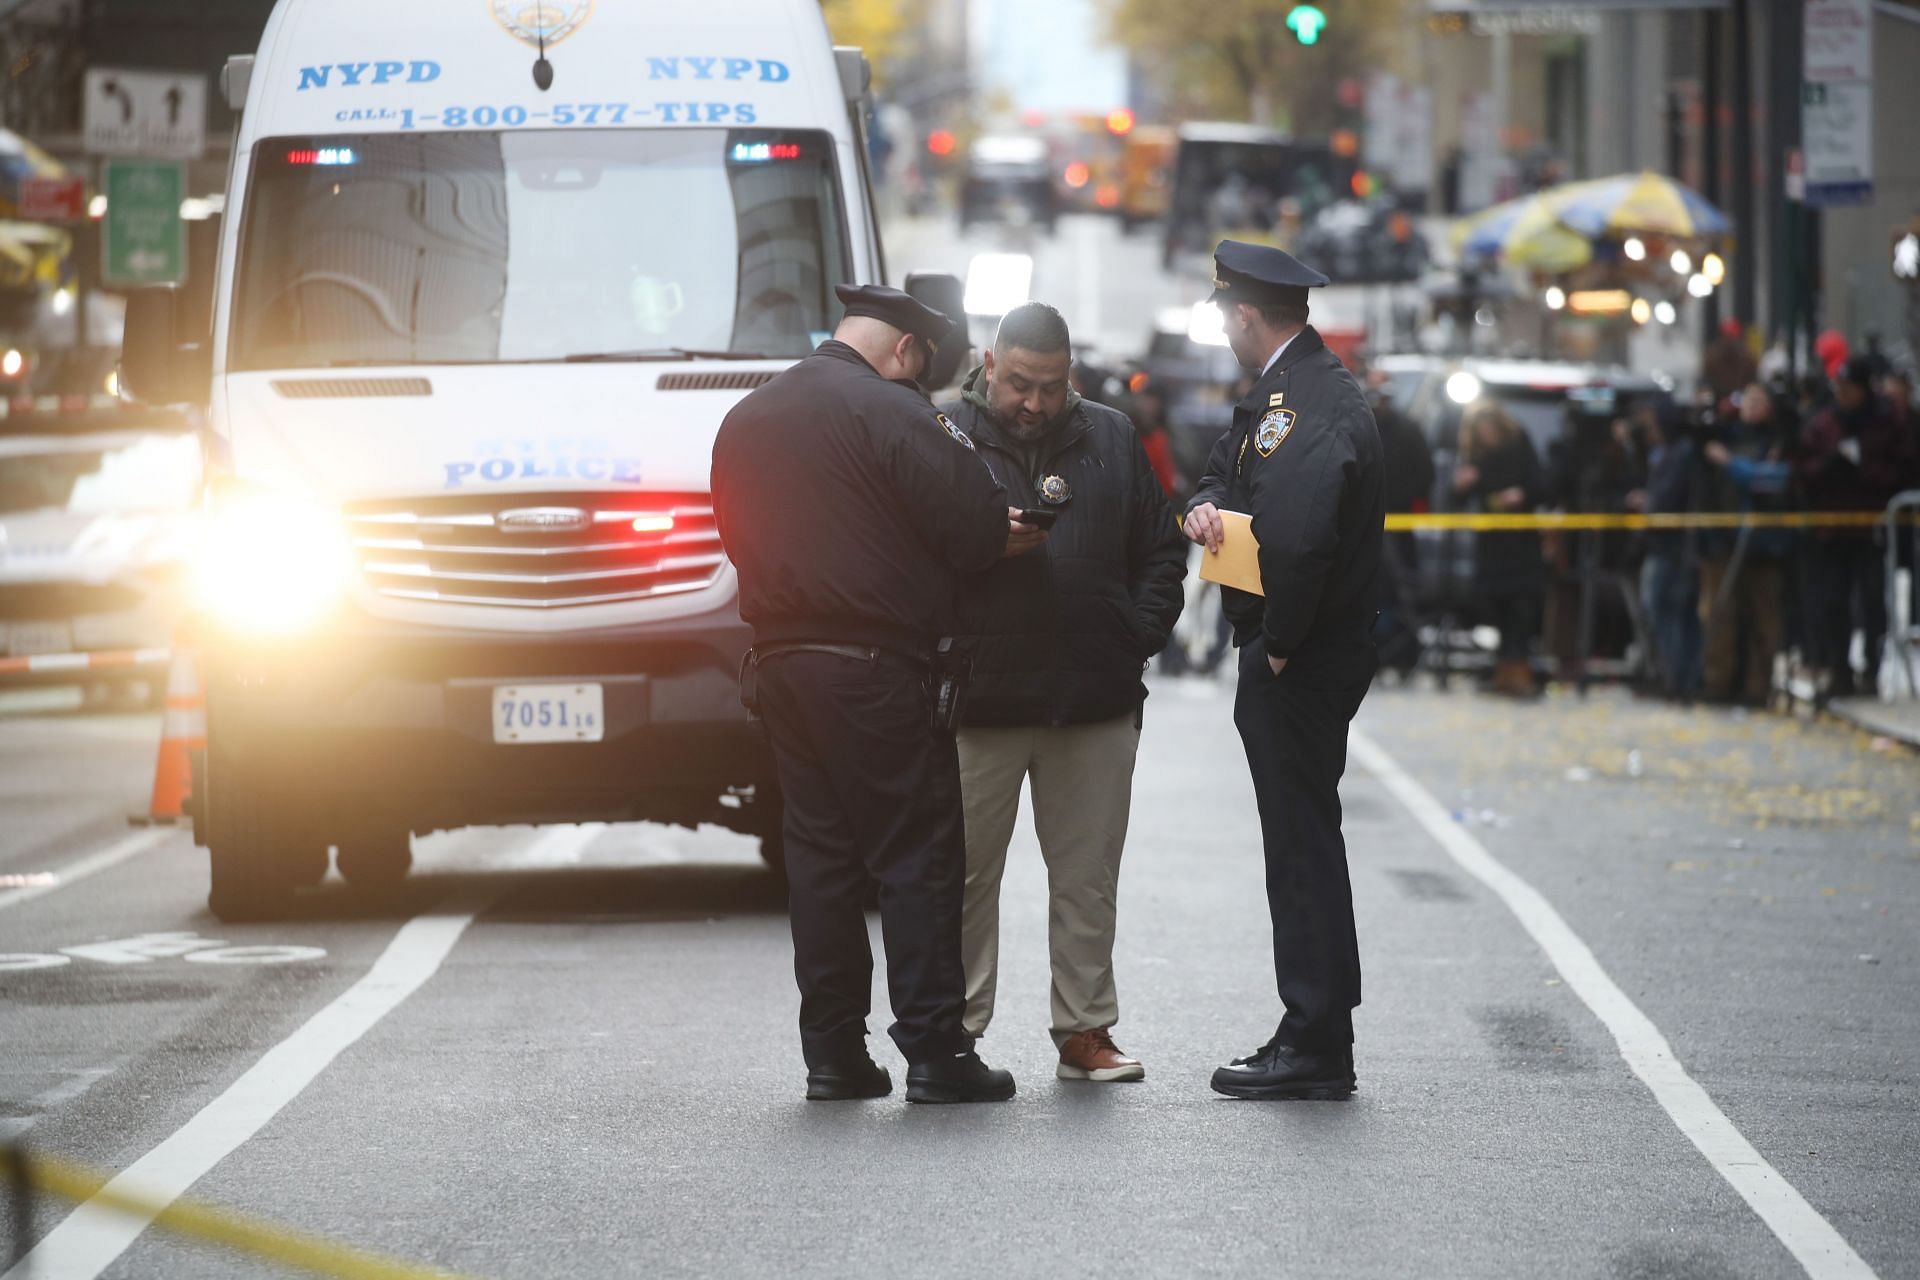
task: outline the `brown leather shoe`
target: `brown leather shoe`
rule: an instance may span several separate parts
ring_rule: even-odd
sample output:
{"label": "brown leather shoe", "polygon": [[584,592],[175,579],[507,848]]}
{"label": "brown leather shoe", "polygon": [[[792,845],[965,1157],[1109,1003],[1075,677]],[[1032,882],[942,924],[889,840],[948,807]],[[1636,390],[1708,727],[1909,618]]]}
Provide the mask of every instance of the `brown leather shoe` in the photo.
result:
{"label": "brown leather shoe", "polygon": [[1122,1054],[1115,1045],[1108,1030],[1100,1028],[1074,1034],[1061,1046],[1057,1077],[1064,1080],[1081,1080],[1097,1082],[1115,1082],[1144,1080],[1144,1066],[1138,1061]]}

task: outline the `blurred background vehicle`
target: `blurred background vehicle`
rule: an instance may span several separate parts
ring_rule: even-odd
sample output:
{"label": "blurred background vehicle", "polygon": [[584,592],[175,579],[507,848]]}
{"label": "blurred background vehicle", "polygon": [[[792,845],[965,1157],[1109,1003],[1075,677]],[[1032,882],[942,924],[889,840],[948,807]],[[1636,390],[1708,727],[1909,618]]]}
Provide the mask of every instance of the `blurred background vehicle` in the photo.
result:
{"label": "blurred background vehicle", "polygon": [[1045,140],[1024,134],[996,134],[979,137],[969,148],[959,196],[958,218],[962,231],[981,223],[1038,225],[1050,233],[1054,229],[1059,211],[1052,166]]}
{"label": "blurred background vehicle", "polygon": [[1350,190],[1355,169],[1353,158],[1337,156],[1330,144],[1298,140],[1279,132],[1245,124],[1200,123],[1181,126],[1162,248],[1162,266],[1170,267],[1181,254],[1210,252],[1221,237],[1285,246],[1304,221]]}
{"label": "blurred background vehicle", "polygon": [[1338,200],[1317,211],[1296,239],[1293,252],[1343,284],[1399,283],[1418,280],[1429,264],[1429,250],[1411,215],[1385,202]]}
{"label": "blurred background vehicle", "polygon": [[[117,406],[73,412],[10,414],[0,422],[0,654],[10,661],[0,671],[0,688],[29,683],[78,683],[94,702],[153,702],[163,693],[165,653],[181,617],[184,567],[191,549],[201,480],[201,446],[185,420],[166,411]],[[57,656],[70,659],[57,665],[13,661]]]}

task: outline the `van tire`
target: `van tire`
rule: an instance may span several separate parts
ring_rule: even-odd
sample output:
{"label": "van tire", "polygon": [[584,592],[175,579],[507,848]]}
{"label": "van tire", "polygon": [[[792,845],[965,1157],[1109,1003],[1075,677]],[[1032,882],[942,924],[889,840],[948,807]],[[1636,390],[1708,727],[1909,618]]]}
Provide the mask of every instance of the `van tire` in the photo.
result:
{"label": "van tire", "polygon": [[231,923],[273,919],[285,914],[304,868],[310,869],[311,858],[302,859],[306,829],[291,813],[283,795],[244,768],[210,750],[204,771],[205,792],[201,802],[209,851],[211,879],[207,906],[220,921]]}

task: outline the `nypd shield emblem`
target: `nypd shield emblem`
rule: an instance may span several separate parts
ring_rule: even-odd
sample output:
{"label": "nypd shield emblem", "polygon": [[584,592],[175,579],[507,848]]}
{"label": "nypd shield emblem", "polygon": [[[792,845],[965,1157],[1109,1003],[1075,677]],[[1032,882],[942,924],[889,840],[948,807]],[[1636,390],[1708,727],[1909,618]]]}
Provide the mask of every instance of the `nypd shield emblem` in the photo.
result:
{"label": "nypd shield emblem", "polygon": [[936,412],[936,417],[940,426],[956,441],[971,450],[976,448],[970,438],[944,413]]}
{"label": "nypd shield emblem", "polygon": [[1290,434],[1295,424],[1296,416],[1292,410],[1279,409],[1268,413],[1260,419],[1254,435],[1254,446],[1262,458],[1272,455]]}
{"label": "nypd shield emblem", "polygon": [[1058,475],[1048,475],[1042,481],[1039,487],[1040,498],[1049,505],[1061,505],[1069,501],[1072,495],[1071,487],[1065,477]]}
{"label": "nypd shield emblem", "polygon": [[493,16],[507,32],[531,47],[552,47],[575,33],[591,16],[594,0],[488,0]]}

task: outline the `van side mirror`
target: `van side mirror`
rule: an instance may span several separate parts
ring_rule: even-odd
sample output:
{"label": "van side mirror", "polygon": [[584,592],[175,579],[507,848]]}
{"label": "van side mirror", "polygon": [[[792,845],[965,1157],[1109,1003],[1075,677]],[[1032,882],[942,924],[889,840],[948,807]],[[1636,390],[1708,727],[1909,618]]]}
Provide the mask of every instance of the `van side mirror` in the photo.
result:
{"label": "van side mirror", "polygon": [[960,374],[970,354],[970,343],[962,282],[956,277],[946,273],[916,272],[907,275],[904,291],[922,303],[945,314],[954,325],[954,335],[938,349],[931,365],[921,379],[922,384],[933,392],[950,386]]}
{"label": "van side mirror", "polygon": [[203,403],[208,399],[211,377],[210,343],[182,343],[179,335],[181,302],[177,285],[160,285],[136,289],[128,293],[120,368],[120,384],[125,394],[143,403],[158,405]]}

